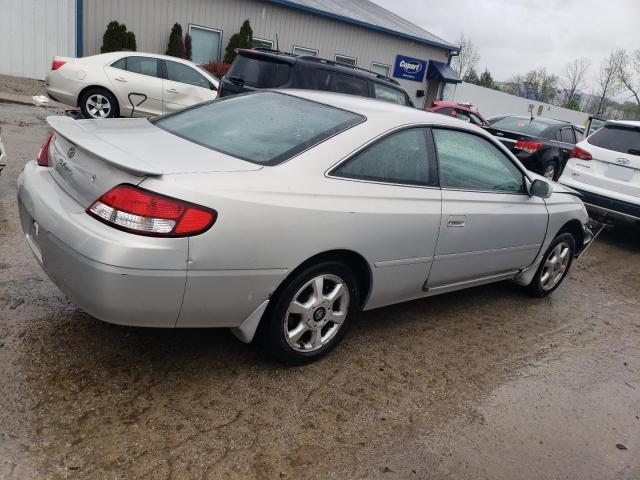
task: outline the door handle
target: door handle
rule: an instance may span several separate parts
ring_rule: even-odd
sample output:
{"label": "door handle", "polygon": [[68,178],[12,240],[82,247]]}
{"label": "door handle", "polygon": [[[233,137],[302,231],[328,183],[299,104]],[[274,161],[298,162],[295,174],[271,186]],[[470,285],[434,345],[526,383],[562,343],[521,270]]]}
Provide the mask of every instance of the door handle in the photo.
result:
{"label": "door handle", "polygon": [[128,81],[125,78],[121,77],[116,77],[115,80],[121,82],[125,83]]}
{"label": "door handle", "polygon": [[464,227],[465,225],[466,220],[466,216],[462,215],[452,215],[448,217],[448,218],[447,226],[452,228],[459,227]]}
{"label": "door handle", "polygon": [[179,93],[175,88],[170,88],[172,89],[167,89],[167,92],[176,94]]}

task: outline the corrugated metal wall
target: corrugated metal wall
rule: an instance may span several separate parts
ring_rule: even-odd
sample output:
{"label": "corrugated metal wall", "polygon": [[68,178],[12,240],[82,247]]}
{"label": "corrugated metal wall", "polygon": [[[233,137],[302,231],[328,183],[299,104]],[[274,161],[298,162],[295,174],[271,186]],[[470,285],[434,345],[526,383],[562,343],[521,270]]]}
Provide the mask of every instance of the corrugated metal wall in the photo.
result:
{"label": "corrugated metal wall", "polygon": [[[446,62],[448,57],[447,51],[395,37],[379,32],[256,0],[84,0],[84,56],[99,53],[102,42],[102,37],[108,23],[113,20],[124,22],[136,35],[138,50],[154,53],[165,53],[171,28],[175,22],[181,23],[184,32],[190,23],[223,31],[223,52],[231,35],[237,33],[244,19],[250,20],[255,37],[272,40],[278,35],[280,50],[291,52],[294,45],[320,50],[319,56],[332,59],[338,54],[356,57],[358,66],[370,69],[372,61],[393,66],[397,54]],[[425,89],[425,84],[408,81],[399,81],[415,99],[416,89]]]}
{"label": "corrugated metal wall", "polygon": [[76,42],[75,22],[76,16],[76,0],[0,0],[0,74],[4,74],[39,79],[44,79],[54,55],[75,56]]}

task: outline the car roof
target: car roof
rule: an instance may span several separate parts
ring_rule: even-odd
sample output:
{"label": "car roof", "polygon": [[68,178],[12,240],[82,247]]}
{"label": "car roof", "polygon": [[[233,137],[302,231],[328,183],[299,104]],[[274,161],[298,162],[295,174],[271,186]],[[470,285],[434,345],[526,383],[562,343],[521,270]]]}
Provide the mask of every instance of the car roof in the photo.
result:
{"label": "car roof", "polygon": [[386,84],[393,88],[406,92],[397,81],[391,78],[364,68],[349,65],[320,57],[300,55],[276,50],[261,48],[254,48],[252,49],[238,49],[238,53],[243,56],[256,57],[264,57],[283,60],[292,65],[299,63],[304,63],[309,65],[326,67],[346,73]]}
{"label": "car roof", "polygon": [[457,127],[480,132],[488,136],[484,129],[455,118],[419,109],[370,98],[325,91],[288,89],[274,89],[274,91],[295,96],[346,110],[365,116],[369,120],[376,120],[385,121],[391,126],[397,126],[417,123],[432,124]]}
{"label": "car roof", "polygon": [[533,117],[522,115],[506,115],[502,118],[513,118],[527,120],[534,120],[539,122],[548,124],[549,126],[560,125],[572,125],[568,122],[544,117]]}
{"label": "car roof", "polygon": [[635,127],[640,127],[640,121],[628,120],[608,120],[604,123],[606,124],[621,125],[625,125]]}

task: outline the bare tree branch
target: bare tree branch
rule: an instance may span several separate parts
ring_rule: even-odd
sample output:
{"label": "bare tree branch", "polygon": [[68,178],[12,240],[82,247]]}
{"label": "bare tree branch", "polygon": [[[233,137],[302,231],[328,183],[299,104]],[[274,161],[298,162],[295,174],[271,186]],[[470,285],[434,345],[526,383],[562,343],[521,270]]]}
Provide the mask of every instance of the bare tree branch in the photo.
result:
{"label": "bare tree branch", "polygon": [[590,63],[588,59],[584,58],[579,58],[567,63],[565,69],[565,77],[563,81],[563,87],[566,94],[565,103],[573,99],[577,91],[582,89],[584,86],[587,72],[590,67]]}
{"label": "bare tree branch", "polygon": [[631,92],[635,99],[638,105],[640,105],[640,49],[636,49],[632,54],[630,58],[626,51],[622,51],[620,62],[620,67],[618,73],[618,79],[622,86]]}
{"label": "bare tree branch", "polygon": [[460,50],[458,55],[453,57],[451,65],[452,68],[460,78],[465,78],[471,70],[475,70],[478,64],[480,57],[475,46],[471,40],[466,38],[462,33],[459,40]]}
{"label": "bare tree branch", "polygon": [[611,52],[609,56],[601,63],[599,74],[597,80],[599,87],[599,99],[596,114],[601,114],[606,104],[605,100],[610,96],[620,91],[619,73],[626,54],[623,49],[618,49]]}

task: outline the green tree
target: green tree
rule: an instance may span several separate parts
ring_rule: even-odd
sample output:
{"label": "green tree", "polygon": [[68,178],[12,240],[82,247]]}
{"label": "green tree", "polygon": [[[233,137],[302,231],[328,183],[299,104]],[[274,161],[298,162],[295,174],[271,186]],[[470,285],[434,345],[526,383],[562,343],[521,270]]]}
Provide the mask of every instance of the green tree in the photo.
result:
{"label": "green tree", "polygon": [[253,33],[248,19],[243,22],[243,23],[239,32],[231,36],[229,40],[224,58],[224,63],[231,64],[235,58],[236,54],[235,50],[239,48],[251,48],[252,46]]}
{"label": "green tree", "polygon": [[565,108],[573,110],[580,111],[580,102],[573,98],[572,98],[570,99],[569,99],[565,102],[564,107]]}
{"label": "green tree", "polygon": [[191,35],[187,33],[185,36],[184,42],[185,46],[185,58],[189,60],[192,60],[192,39]]}
{"label": "green tree", "polygon": [[135,34],[132,32],[128,32],[125,24],[121,24],[116,21],[112,21],[108,25],[103,36],[103,43],[101,47],[101,53],[115,52],[125,50],[135,51],[137,49],[136,45]]}
{"label": "green tree", "polygon": [[477,85],[479,84],[480,80],[474,68],[470,68],[465,76],[464,75],[463,81],[469,83]]}
{"label": "green tree", "polygon": [[481,75],[479,81],[479,85],[484,87],[493,89],[495,86],[495,84],[491,75],[487,68]]}
{"label": "green tree", "polygon": [[175,23],[171,31],[170,35],[167,49],[165,55],[172,56],[180,58],[185,58],[185,46],[182,33],[182,29],[181,24]]}

